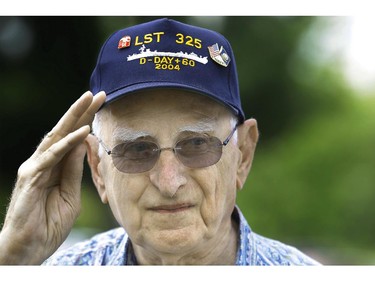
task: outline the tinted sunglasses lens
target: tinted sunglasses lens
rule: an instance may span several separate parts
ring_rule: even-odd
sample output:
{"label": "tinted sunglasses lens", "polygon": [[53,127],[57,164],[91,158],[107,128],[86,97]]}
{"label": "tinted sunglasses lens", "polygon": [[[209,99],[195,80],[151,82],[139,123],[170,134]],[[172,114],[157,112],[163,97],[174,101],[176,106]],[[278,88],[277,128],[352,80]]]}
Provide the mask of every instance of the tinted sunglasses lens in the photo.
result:
{"label": "tinted sunglasses lens", "polygon": [[126,173],[141,173],[150,170],[155,164],[158,158],[159,154],[158,146],[155,143],[146,141],[138,141],[134,142],[131,142],[120,144],[114,147],[112,151],[112,156],[113,162],[116,168],[120,171]]}
{"label": "tinted sunglasses lens", "polygon": [[[126,173],[140,173],[145,172],[153,168],[158,159],[160,151],[156,143],[145,141],[137,141],[120,144],[114,147],[111,154],[114,165],[120,171]],[[194,137],[179,141],[175,147],[175,151],[178,158],[185,166],[192,168],[204,168],[215,164],[220,160],[222,153],[222,143],[217,137]]]}
{"label": "tinted sunglasses lens", "polygon": [[222,143],[218,138],[214,137],[194,137],[179,141],[176,146],[176,152],[177,156],[182,163],[186,166],[192,168],[201,168],[210,166],[216,164],[220,160],[222,153]]}

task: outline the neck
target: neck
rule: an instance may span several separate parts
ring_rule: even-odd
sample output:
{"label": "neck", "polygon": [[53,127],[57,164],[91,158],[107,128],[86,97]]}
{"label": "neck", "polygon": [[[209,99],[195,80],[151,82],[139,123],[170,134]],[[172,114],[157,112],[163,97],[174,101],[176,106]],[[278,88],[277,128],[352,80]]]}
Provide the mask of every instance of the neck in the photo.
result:
{"label": "neck", "polygon": [[201,243],[195,249],[188,253],[174,254],[150,251],[145,248],[138,245],[133,245],[134,250],[138,263],[144,265],[234,265],[236,260],[237,249],[238,227],[236,223],[232,221],[224,232],[223,231],[219,237],[214,237]]}

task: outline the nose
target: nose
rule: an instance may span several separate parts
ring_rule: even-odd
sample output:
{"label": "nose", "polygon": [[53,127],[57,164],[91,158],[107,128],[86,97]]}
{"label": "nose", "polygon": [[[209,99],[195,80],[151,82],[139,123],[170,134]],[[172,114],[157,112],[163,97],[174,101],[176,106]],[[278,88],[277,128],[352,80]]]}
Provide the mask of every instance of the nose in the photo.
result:
{"label": "nose", "polygon": [[150,172],[150,179],[154,186],[158,188],[162,195],[172,198],[175,195],[179,188],[183,187],[187,182],[186,176],[183,175],[186,169],[180,161],[176,157],[172,149],[161,149],[160,154],[158,161]]}

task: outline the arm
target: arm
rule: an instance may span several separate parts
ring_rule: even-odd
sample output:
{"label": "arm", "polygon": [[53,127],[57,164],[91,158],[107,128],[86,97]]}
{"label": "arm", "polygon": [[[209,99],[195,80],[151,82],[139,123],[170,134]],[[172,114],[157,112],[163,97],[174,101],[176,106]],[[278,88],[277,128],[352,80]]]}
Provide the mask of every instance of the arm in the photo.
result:
{"label": "arm", "polygon": [[67,237],[80,211],[80,192],[83,168],[83,163],[86,151],[83,142],[90,132],[90,125],[95,114],[105,100],[104,92],[93,97],[90,92],[86,92],[73,104],[56,125],[43,139],[32,156],[19,167],[17,179],[2,229],[0,233],[0,264],[40,264],[58,249]]}

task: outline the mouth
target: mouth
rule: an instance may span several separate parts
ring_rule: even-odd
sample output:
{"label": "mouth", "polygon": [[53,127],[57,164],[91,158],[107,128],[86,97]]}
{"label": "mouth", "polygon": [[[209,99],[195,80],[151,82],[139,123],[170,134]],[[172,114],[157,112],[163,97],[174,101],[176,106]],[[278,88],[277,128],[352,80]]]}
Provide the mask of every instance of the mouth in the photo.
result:
{"label": "mouth", "polygon": [[176,213],[185,211],[193,207],[193,205],[189,204],[175,204],[173,205],[162,205],[150,208],[150,210],[155,212],[162,213]]}

